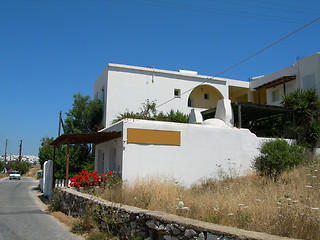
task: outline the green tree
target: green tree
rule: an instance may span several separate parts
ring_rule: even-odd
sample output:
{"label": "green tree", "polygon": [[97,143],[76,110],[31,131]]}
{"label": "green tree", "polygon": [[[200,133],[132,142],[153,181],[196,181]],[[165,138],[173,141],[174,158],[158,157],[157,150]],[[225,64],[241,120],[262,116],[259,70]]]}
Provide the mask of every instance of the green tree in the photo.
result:
{"label": "green tree", "polygon": [[[79,133],[87,133],[96,132],[102,123],[103,112],[102,109],[102,103],[98,100],[90,100],[90,96],[83,96],[78,93],[74,95],[74,102],[71,109],[66,113],[67,117],[64,121],[63,128],[65,134]],[[92,171],[94,167],[94,152],[93,154],[91,144],[82,144],[80,145],[71,145],[69,149],[69,175],[71,176],[78,173],[82,170]],[[67,150],[66,146],[61,146],[56,148],[55,165],[55,178],[64,178],[66,170],[66,154]],[[53,159],[53,147],[49,144],[55,139],[46,137],[41,140],[41,144],[38,155],[41,167],[45,161]]]}
{"label": "green tree", "polygon": [[266,142],[261,146],[260,151],[260,155],[254,159],[252,167],[259,175],[268,177],[272,178],[276,181],[282,172],[291,170],[294,167],[298,165],[303,161],[304,157],[304,149],[295,143],[289,145],[287,141],[279,139],[270,141]]}
{"label": "green tree", "polygon": [[283,107],[287,108],[292,109],[295,118],[296,124],[294,131],[296,134],[298,143],[305,145],[309,147],[314,148],[320,136],[319,118],[320,114],[320,104],[318,94],[315,89],[308,89],[306,90],[299,89],[289,94],[284,96],[281,103]]}
{"label": "green tree", "polygon": [[65,134],[78,133],[87,133],[96,132],[102,122],[103,112],[102,107],[102,103],[98,100],[90,100],[89,95],[83,97],[79,92],[73,96],[74,98],[74,102],[71,109],[66,113],[67,117],[64,122],[63,129]]}
{"label": "green tree", "polygon": [[9,161],[6,166],[7,170],[12,169],[20,172],[21,176],[23,174],[26,174],[30,169],[32,164],[28,162],[22,161]]}

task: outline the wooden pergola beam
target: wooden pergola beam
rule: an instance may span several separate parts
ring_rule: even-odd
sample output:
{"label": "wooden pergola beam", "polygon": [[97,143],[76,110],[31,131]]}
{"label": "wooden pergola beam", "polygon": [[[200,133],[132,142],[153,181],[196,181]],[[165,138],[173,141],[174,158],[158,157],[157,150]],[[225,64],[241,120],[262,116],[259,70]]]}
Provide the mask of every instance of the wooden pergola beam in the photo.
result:
{"label": "wooden pergola beam", "polygon": [[64,134],[55,139],[54,141],[49,144],[54,147],[54,152],[56,147],[63,145],[67,145],[66,162],[66,177],[65,186],[68,187],[69,161],[69,152],[70,144],[85,144],[92,143],[97,144],[109,141],[118,138],[122,136],[122,132],[112,131],[114,132],[98,132],[94,133],[74,134]]}

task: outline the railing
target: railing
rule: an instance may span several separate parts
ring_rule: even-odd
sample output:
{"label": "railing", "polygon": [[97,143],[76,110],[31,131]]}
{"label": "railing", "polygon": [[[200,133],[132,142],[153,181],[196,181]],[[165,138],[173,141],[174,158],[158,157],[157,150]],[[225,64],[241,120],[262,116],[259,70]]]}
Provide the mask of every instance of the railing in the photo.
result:
{"label": "railing", "polygon": [[[55,187],[65,187],[65,179],[55,179]],[[69,183],[70,185],[70,181],[69,179]]]}

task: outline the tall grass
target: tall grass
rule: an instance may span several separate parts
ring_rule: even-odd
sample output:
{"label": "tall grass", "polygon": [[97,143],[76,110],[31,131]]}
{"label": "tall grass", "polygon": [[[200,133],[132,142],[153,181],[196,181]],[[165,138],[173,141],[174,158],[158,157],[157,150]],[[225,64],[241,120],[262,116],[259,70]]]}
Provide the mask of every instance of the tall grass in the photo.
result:
{"label": "tall grass", "polygon": [[41,171],[41,166],[39,165],[31,165],[30,169],[29,170],[24,176],[26,177],[30,177],[36,179],[37,179],[37,173],[40,169]]}
{"label": "tall grass", "polygon": [[6,173],[0,173],[0,179],[7,177],[8,177],[8,174]]}
{"label": "tall grass", "polygon": [[[298,238],[309,239],[320,239],[320,164],[316,163],[308,166],[299,166],[291,172],[283,174],[277,182],[251,174],[244,177],[234,178],[228,177],[220,181],[209,179],[202,183],[188,190],[171,179],[158,177],[154,178],[138,179],[132,184],[125,184],[116,188],[107,189],[104,193],[102,197],[108,200],[151,210],[156,210],[218,224],[231,226],[253,231],[266,232],[275,235]],[[182,201],[187,210],[179,207]]]}

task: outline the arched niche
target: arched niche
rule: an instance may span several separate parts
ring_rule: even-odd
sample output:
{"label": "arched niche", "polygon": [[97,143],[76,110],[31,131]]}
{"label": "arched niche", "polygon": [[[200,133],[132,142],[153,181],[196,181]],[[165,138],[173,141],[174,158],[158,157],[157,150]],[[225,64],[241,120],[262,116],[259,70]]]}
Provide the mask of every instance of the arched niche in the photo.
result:
{"label": "arched niche", "polygon": [[208,109],[215,108],[217,105],[218,100],[223,99],[223,97],[219,90],[218,90],[214,87],[210,85],[204,85],[206,84],[198,86],[197,87],[193,89],[189,96],[188,101],[188,107],[199,108]]}

